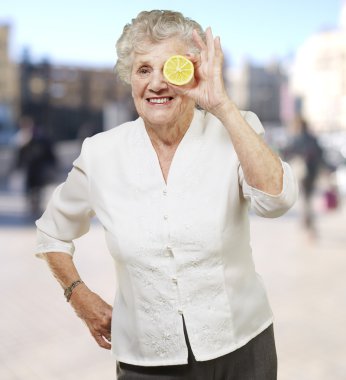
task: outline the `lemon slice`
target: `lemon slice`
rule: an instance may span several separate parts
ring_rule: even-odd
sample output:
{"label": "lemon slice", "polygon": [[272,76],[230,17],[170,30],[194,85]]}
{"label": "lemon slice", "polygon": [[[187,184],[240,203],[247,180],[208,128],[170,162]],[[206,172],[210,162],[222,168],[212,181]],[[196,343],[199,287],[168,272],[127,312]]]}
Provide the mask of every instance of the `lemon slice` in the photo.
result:
{"label": "lemon slice", "polygon": [[194,68],[193,64],[190,60],[183,56],[179,55],[174,55],[169,58],[165,63],[163,69],[163,74],[166,80],[171,83],[180,86],[184,85],[190,82],[194,75]]}

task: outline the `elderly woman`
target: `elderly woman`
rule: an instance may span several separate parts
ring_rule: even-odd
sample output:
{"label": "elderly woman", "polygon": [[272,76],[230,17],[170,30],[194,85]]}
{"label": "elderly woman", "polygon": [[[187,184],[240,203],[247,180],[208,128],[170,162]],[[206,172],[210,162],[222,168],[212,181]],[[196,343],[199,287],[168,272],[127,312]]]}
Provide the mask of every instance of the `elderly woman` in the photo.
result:
{"label": "elderly woman", "polygon": [[[219,37],[214,38],[209,27],[204,34],[200,25],[177,12],[156,10],[141,13],[126,26],[117,44],[118,61],[116,66],[119,77],[131,85],[132,95],[140,118],[85,140],[81,153],[65,183],[57,188],[44,214],[38,221],[38,254],[45,258],[78,316],[85,322],[96,341],[103,348],[112,349],[118,364],[118,379],[248,379],[267,380],[276,379],[276,355],[272,324],[273,318],[262,283],[255,271],[250,244],[248,211],[250,206],[261,217],[279,217],[294,204],[297,195],[296,184],[289,166],[278,158],[262,140],[263,128],[256,115],[248,111],[239,111],[226,92],[222,75],[223,55]],[[89,289],[81,279],[73,262],[74,240],[89,231],[90,220],[95,214],[104,228],[107,243],[116,266],[117,288],[114,309]],[[175,86],[167,82],[162,72],[165,60],[176,54],[188,57],[194,63],[195,73],[193,81],[185,86]]]}

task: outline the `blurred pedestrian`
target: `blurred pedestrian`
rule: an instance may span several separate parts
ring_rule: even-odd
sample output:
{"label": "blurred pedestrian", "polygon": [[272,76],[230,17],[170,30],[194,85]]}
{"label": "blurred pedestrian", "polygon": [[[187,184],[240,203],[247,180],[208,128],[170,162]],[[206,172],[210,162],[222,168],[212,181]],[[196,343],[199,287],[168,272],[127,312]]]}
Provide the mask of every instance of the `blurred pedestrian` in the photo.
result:
{"label": "blurred pedestrian", "polygon": [[313,197],[315,193],[317,181],[324,162],[323,150],[317,138],[310,129],[305,119],[300,115],[295,118],[294,124],[295,132],[295,136],[292,143],[288,149],[288,155],[291,160],[295,156],[300,158],[302,164],[302,168],[300,176],[300,184],[303,203],[302,218],[304,227],[310,232],[314,234],[316,231],[313,202]]}
{"label": "blurred pedestrian", "polygon": [[18,130],[14,136],[13,142],[15,146],[18,150],[22,148],[25,145],[32,139],[34,128],[34,122],[32,118],[29,116],[25,115],[21,117],[20,118],[18,124]]}
{"label": "blurred pedestrian", "polygon": [[[45,258],[55,276],[63,287],[65,296],[101,347],[112,350],[118,363],[118,379],[205,379],[276,380],[277,367],[272,314],[262,283],[255,270],[251,251],[248,207],[263,217],[277,217],[285,213],[296,200],[296,184],[291,169],[264,143],[262,125],[257,116],[249,111],[239,111],[226,92],[222,73],[223,55],[219,37],[214,38],[210,27],[204,32],[199,24],[177,12],[155,10],[141,13],[126,26],[117,44],[117,72],[122,79],[131,85],[132,94],[139,118],[85,140],[80,155],[66,181],[57,188],[44,214],[38,221],[38,254]],[[105,231],[108,246],[116,264],[118,286],[114,309],[89,289],[80,277],[72,257],[74,250],[73,240],[89,231],[91,217],[96,214]],[[193,62],[195,73],[191,83],[181,87],[172,85],[163,75],[164,63],[174,55],[184,55]]]}
{"label": "blurred pedestrian", "polygon": [[25,192],[30,214],[34,217],[39,216],[42,212],[42,197],[44,187],[55,181],[56,158],[52,144],[50,140],[45,134],[43,129],[35,125],[32,118],[26,116],[20,119],[19,126],[19,131],[17,135],[18,152],[17,155],[17,166],[23,169],[25,178]]}

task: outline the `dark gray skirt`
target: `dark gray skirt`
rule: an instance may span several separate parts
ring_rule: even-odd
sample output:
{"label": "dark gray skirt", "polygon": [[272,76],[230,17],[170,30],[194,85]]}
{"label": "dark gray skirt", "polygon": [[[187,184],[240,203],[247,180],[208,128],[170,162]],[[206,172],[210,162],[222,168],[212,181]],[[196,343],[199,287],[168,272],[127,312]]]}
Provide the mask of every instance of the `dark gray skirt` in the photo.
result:
{"label": "dark gray skirt", "polygon": [[188,364],[183,365],[165,366],[148,367],[132,365],[120,362],[117,363],[117,379],[120,380],[277,380],[277,357],[274,336],[273,325],[270,326],[244,346],[230,353],[212,360],[204,361],[196,361],[192,352],[184,324],[185,337],[188,348]]}

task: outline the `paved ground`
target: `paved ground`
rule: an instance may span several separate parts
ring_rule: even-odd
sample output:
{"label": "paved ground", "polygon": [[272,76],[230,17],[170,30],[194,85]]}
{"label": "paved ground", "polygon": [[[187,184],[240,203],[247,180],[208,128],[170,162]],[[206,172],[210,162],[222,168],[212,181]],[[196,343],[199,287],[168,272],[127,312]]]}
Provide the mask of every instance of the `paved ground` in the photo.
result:
{"label": "paved ground", "polygon": [[[299,204],[288,215],[277,220],[267,220],[251,217],[254,255],[258,271],[264,279],[276,318],[275,327],[279,360],[279,380],[346,380],[346,275],[346,206],[334,213],[325,214],[320,210],[318,214],[318,238],[314,241],[309,238],[299,224]],[[33,257],[35,242],[35,232],[28,219],[23,218],[24,202],[20,194],[0,193],[0,250],[2,261],[0,281],[1,312],[0,337],[0,380],[106,380],[115,378],[115,364],[109,352],[98,348],[79,319],[75,316],[63,297],[62,292],[43,262]],[[115,279],[112,261],[106,251],[102,231],[96,223],[89,234],[78,240],[76,260],[82,276],[91,288],[100,293],[108,302],[112,302]]]}

